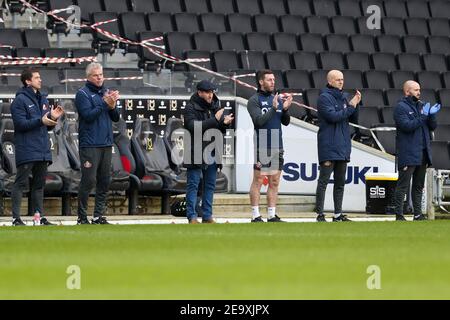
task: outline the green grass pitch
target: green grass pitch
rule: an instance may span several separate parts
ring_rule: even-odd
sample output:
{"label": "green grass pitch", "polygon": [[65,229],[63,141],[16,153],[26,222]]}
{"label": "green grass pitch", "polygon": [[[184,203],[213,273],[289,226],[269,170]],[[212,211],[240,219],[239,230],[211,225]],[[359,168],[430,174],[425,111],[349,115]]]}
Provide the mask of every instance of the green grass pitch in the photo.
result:
{"label": "green grass pitch", "polygon": [[[388,222],[241,224],[191,225],[137,225],[30,227],[0,227],[0,299],[450,299],[450,221],[428,221],[424,222]],[[80,289],[68,290],[66,281],[74,274],[67,274],[67,268],[71,265],[80,266]],[[381,289],[368,290],[367,281],[373,274],[366,271],[371,264],[378,266]]]}

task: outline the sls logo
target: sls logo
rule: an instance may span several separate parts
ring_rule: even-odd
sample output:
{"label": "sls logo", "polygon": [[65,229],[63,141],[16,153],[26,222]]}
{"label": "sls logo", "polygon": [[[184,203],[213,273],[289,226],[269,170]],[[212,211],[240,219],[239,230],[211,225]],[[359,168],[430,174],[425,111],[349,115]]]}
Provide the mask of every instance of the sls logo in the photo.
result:
{"label": "sls logo", "polygon": [[371,187],[369,190],[370,194],[370,198],[385,198],[386,194],[386,191],[384,187],[376,186],[375,187]]}

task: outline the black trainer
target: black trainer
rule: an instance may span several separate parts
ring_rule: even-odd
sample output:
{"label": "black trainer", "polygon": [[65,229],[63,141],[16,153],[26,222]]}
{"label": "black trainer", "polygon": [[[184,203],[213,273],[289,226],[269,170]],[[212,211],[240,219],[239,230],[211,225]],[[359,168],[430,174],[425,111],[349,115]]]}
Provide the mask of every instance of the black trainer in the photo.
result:
{"label": "black trainer", "polygon": [[428,220],[426,216],[422,214],[418,215],[420,216],[414,216],[413,220],[416,221],[423,221]]}
{"label": "black trainer", "polygon": [[81,218],[83,217],[78,217],[77,221],[77,225],[90,224],[87,218],[85,217]]}
{"label": "black trainer", "polygon": [[251,220],[252,223],[265,222],[262,218],[263,217],[259,216]]}
{"label": "black trainer", "polygon": [[319,222],[327,222],[325,218],[325,215],[323,214],[318,214],[316,218],[316,221]]}
{"label": "black trainer", "polygon": [[276,214],[273,218],[267,220],[267,222],[286,222],[282,220],[281,220]]}
{"label": "black trainer", "polygon": [[19,218],[17,218],[13,220],[12,225],[15,226],[23,226],[27,225]]}
{"label": "black trainer", "polygon": [[396,221],[407,221],[405,217],[403,216],[405,215],[400,214],[396,214]]}
{"label": "black trainer", "polygon": [[348,219],[346,215],[342,214],[336,218],[334,216],[332,221],[335,222],[349,222],[353,220]]}
{"label": "black trainer", "polygon": [[55,225],[57,224],[54,224],[48,221],[47,218],[43,217],[42,219],[41,217],[40,224],[43,225],[50,226]]}
{"label": "black trainer", "polygon": [[110,224],[106,219],[105,217],[101,216],[102,217],[95,218],[91,220],[91,224],[102,224],[102,225],[106,224]]}

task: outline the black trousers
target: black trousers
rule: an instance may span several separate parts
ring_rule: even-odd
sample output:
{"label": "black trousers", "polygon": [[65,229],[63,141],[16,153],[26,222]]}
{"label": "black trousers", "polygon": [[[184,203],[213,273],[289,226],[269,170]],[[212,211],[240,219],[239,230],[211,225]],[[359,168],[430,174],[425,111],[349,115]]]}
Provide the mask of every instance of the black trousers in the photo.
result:
{"label": "black trousers", "polygon": [[103,215],[106,209],[107,201],[107,193],[109,189],[111,178],[111,169],[112,147],[98,147],[94,148],[80,148],[81,176],[78,198],[78,216],[81,218],[87,218],[88,203],[89,195],[95,186],[95,200],[94,217],[99,217]]}
{"label": "black trousers", "polygon": [[326,190],[331,174],[334,173],[334,187],[333,191],[334,209],[334,213],[338,214],[342,213],[342,205],[344,192],[346,171],[347,171],[347,161],[325,161],[320,164],[320,172],[317,186],[316,195],[316,210],[317,214],[323,214]]}
{"label": "black trousers", "polygon": [[26,163],[18,166],[16,177],[12,190],[11,198],[12,202],[12,214],[14,219],[20,218],[20,211],[23,194],[23,190],[27,187],[27,183],[30,175],[32,175],[30,187],[30,195],[32,199],[32,203],[34,204],[34,212],[38,211],[43,217],[43,198],[45,182],[45,178],[47,171],[48,161],[37,161],[35,162]]}
{"label": "black trousers", "polygon": [[413,205],[413,211],[415,216],[422,214],[422,198],[426,172],[427,164],[425,154],[422,161],[422,165],[418,166],[408,166],[403,168],[399,168],[399,176],[396,187],[394,195],[395,207],[395,213],[398,215],[403,215],[403,203],[406,195],[409,190],[409,185],[412,177],[411,198]]}

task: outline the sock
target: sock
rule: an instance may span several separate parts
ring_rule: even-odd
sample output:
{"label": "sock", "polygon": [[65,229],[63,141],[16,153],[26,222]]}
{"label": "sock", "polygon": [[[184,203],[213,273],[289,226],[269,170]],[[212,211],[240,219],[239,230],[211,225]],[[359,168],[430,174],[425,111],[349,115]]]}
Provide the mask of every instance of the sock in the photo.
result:
{"label": "sock", "polygon": [[268,219],[274,218],[276,214],[276,207],[268,207]]}
{"label": "sock", "polygon": [[337,218],[343,214],[341,213],[334,213],[334,218]]}
{"label": "sock", "polygon": [[260,206],[252,206],[252,219],[254,219],[260,216],[259,207]]}
{"label": "sock", "polygon": [[414,215],[414,218],[418,218],[422,215],[420,214],[418,215]]}

